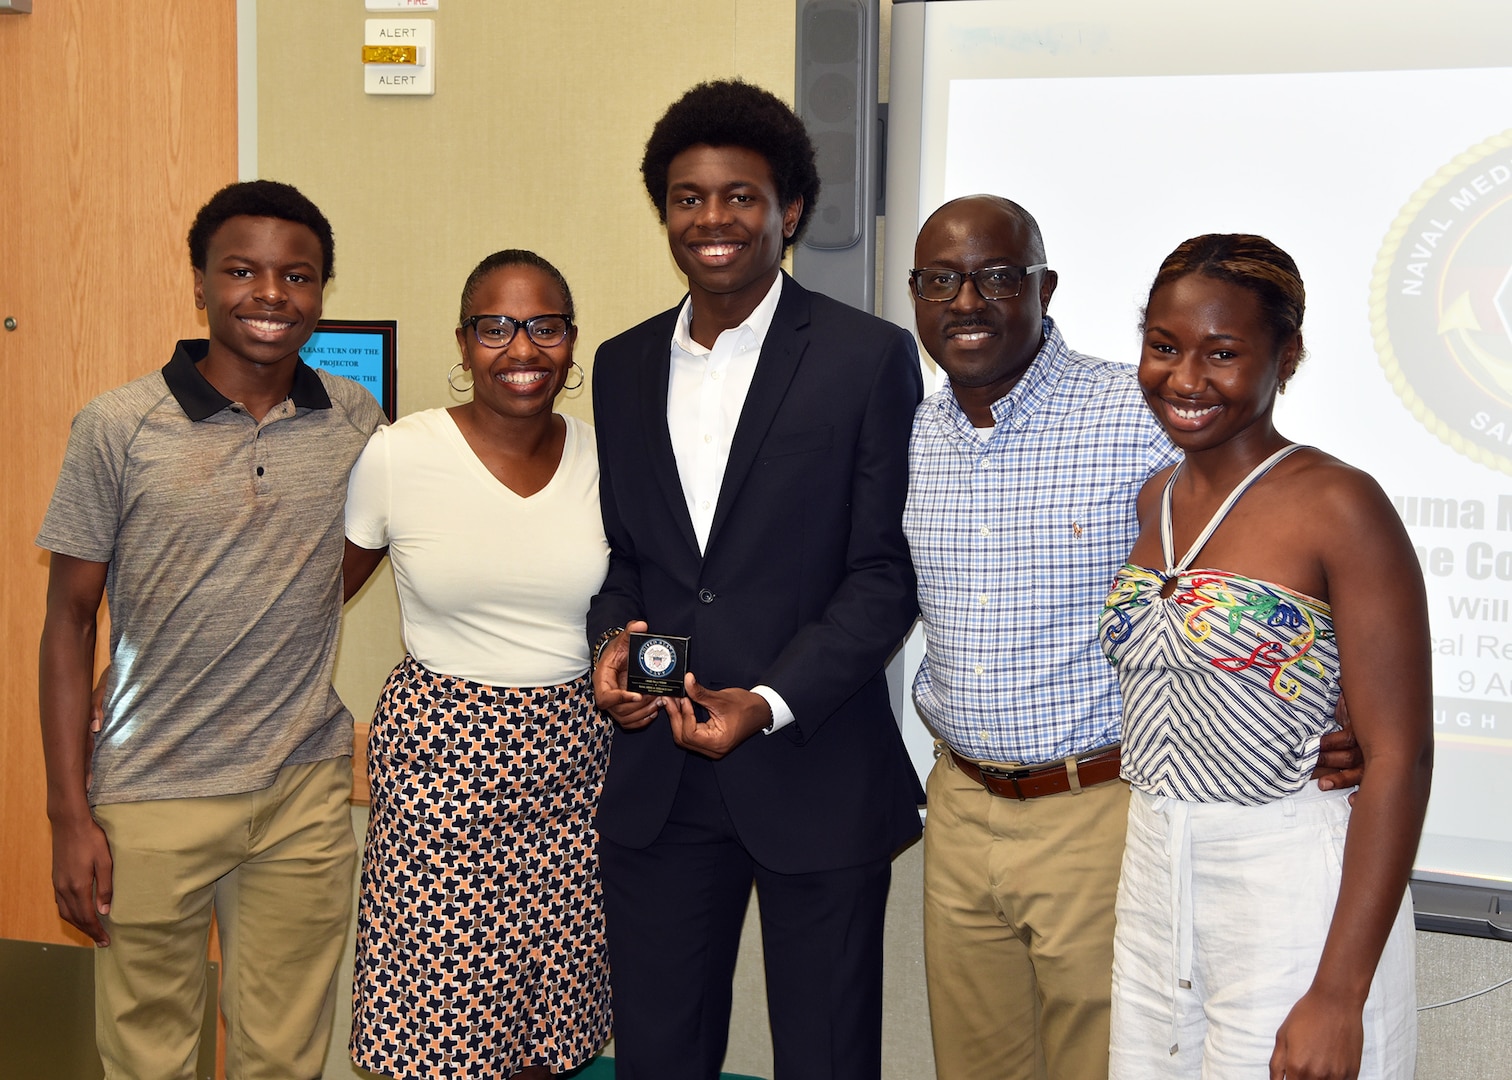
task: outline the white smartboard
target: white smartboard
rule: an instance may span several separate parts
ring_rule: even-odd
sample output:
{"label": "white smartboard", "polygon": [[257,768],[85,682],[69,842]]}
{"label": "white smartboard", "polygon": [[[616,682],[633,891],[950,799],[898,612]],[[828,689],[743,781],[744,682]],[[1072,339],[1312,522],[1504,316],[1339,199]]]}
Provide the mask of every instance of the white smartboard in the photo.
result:
{"label": "white smartboard", "polygon": [[[1214,231],[1262,232],[1294,255],[1307,282],[1306,361],[1276,413],[1279,428],[1371,471],[1393,497],[1425,564],[1435,645],[1436,784],[1417,867],[1424,876],[1512,883],[1512,5],[1484,0],[1360,3],[1071,0],[1044,6],[1015,0],[923,0],[894,3],[883,314],[908,327],[913,317],[905,279],[919,222],[946,199],[979,191],[1009,196],[1037,215],[1060,284],[1050,309],[1074,349],[1116,360],[1137,359],[1139,309],[1161,258],[1187,236]],[[905,695],[905,732],[920,769],[929,765],[929,739]],[[904,649],[908,680],[923,650],[917,638]]]}

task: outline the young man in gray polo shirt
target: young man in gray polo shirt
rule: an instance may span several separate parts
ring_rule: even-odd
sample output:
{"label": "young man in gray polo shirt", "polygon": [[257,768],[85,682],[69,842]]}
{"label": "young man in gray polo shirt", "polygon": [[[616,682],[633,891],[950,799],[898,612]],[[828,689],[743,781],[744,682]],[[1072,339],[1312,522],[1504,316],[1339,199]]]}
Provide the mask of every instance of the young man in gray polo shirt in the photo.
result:
{"label": "young man in gray polo shirt", "polygon": [[[340,612],[344,504],[348,470],[383,417],[373,396],[356,383],[307,368],[298,353],[314,330],[334,261],[331,228],[316,206],[289,185],[261,181],[227,186],[202,208],[189,234],[196,306],[206,312],[210,340],[181,341],[163,369],[95,399],[75,419],[60,477],[37,542],[52,553],[41,653],[41,711],[54,849],[53,878],[60,915],[96,941],[97,1034],[108,1077],[192,1077],[204,999],[204,962],[212,910],[218,917],[223,953],[228,1075],[317,1076],[327,1051],[336,974],[349,915],[355,849],[347,807],[352,719],[330,685]],[[108,592],[111,664],[88,788],[87,736],[98,605]]]}

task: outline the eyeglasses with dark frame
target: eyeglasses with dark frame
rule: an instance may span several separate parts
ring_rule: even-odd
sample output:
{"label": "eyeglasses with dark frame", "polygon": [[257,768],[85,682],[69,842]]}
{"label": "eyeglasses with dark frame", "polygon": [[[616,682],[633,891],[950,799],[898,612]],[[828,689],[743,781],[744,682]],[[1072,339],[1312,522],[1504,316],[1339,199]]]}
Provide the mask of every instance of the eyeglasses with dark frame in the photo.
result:
{"label": "eyeglasses with dark frame", "polygon": [[524,328],[532,343],[546,349],[562,344],[574,326],[571,317],[558,313],[547,313],[520,320],[504,315],[478,314],[462,320],[461,327],[472,329],[475,338],[482,347],[493,349],[506,348],[513,339],[518,329]]}
{"label": "eyeglasses with dark frame", "polygon": [[980,296],[986,300],[1004,300],[1020,296],[1025,279],[1031,274],[1048,269],[1048,264],[1035,264],[1027,266],[999,265],[983,267],[971,272],[964,272],[943,268],[916,268],[911,270],[909,280],[918,299],[930,302],[947,302],[955,299],[965,281],[970,279]]}

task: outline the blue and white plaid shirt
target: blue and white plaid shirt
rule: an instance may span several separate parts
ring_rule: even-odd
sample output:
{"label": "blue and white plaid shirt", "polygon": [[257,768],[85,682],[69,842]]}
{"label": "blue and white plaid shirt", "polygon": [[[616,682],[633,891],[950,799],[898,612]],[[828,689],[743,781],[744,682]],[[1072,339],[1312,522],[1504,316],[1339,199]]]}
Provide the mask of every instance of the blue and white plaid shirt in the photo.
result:
{"label": "blue and white plaid shirt", "polygon": [[1098,642],[1098,619],[1115,574],[1126,559],[1137,535],[1136,498],[1145,479],[1179,457],[1142,399],[1133,368],[1069,351],[1052,319],[1045,318],[1043,347],[1018,383],[991,407],[995,425],[985,441],[972,426],[948,387],[923,401],[916,412],[910,450],[910,485],[904,522],[916,572],[927,649],[913,686],[918,710],[935,732],[965,758],[1040,764],[1119,741],[1121,709],[1117,679]]}

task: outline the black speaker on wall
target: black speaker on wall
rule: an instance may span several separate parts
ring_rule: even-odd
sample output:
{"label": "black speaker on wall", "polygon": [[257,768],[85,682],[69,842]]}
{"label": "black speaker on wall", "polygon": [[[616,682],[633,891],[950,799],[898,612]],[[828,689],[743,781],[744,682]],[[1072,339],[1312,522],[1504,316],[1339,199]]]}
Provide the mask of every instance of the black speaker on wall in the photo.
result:
{"label": "black speaker on wall", "polygon": [[878,0],[797,0],[796,107],[814,142],[821,181],[820,197],[805,233],[793,253],[794,276],[806,286],[871,312],[875,293],[875,231],[881,170],[878,107]]}

